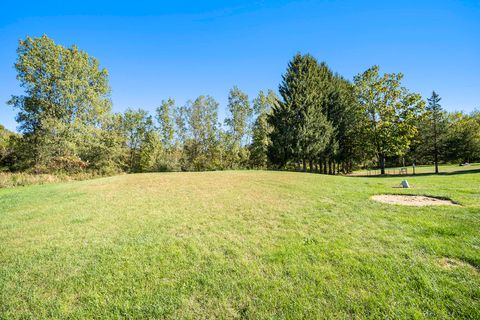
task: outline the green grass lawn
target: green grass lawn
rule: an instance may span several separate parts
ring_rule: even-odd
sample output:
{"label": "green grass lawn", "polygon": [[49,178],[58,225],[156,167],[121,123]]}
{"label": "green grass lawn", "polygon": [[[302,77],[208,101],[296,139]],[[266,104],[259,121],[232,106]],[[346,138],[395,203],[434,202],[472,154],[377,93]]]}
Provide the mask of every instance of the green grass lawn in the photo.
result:
{"label": "green grass lawn", "polygon": [[[380,318],[455,318],[480,319],[480,173],[453,174],[440,176],[426,175],[407,178],[413,189],[397,189],[400,177],[346,177],[284,172],[234,171],[228,172],[135,174],[83,181],[0,189],[0,319],[89,318],[187,318],[194,319],[217,318]],[[408,207],[378,203],[369,199],[372,194],[403,193],[448,197],[462,205],[453,207]]]}

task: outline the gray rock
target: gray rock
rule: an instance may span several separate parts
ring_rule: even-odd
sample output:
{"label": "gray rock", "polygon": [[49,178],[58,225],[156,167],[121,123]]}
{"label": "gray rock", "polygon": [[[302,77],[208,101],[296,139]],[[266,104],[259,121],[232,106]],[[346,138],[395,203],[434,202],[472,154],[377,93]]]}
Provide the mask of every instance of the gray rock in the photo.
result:
{"label": "gray rock", "polygon": [[403,180],[401,183],[402,187],[405,188],[410,188],[410,186],[407,180]]}

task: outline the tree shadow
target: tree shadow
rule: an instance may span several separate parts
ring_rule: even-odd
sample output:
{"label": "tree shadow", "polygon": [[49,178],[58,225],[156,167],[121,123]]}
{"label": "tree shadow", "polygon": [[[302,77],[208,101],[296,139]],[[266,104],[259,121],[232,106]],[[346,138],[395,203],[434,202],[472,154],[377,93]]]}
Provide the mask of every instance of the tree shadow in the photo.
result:
{"label": "tree shadow", "polygon": [[351,177],[375,178],[396,177],[409,177],[430,176],[434,176],[436,175],[441,176],[460,175],[465,174],[480,173],[480,168],[475,168],[477,169],[460,170],[448,172],[438,172],[440,173],[436,174],[433,172],[425,172],[413,174],[414,173],[404,174],[391,174],[379,175],[381,174],[375,175],[352,175]]}

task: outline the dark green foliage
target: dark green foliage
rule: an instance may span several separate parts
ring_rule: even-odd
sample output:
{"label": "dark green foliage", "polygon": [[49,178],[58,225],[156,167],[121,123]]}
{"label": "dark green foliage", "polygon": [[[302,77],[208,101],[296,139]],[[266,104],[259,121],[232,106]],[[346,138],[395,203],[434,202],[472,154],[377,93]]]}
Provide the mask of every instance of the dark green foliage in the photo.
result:
{"label": "dark green foliage", "polygon": [[254,111],[256,118],[252,128],[252,142],[250,146],[250,165],[255,168],[259,168],[264,169],[268,167],[268,149],[271,143],[270,136],[272,129],[271,125],[268,122],[269,115],[271,114],[273,108],[277,103],[278,99],[275,93],[271,90],[269,90],[266,96],[263,91],[260,91],[258,97],[254,99],[253,103]]}
{"label": "dark green foliage", "polygon": [[462,113],[454,113],[450,114],[449,127],[445,140],[445,156],[448,161],[456,162],[458,163],[473,162],[480,159],[480,113],[476,111],[469,115],[466,115]]}
{"label": "dark green foliage", "polygon": [[152,118],[147,111],[140,109],[134,110],[129,108],[124,114],[122,120],[122,128],[125,140],[125,147],[129,150],[129,154],[127,162],[129,171],[136,172],[148,171],[152,165],[149,157],[153,157],[156,150],[154,149],[158,147],[158,137],[155,132]]}
{"label": "dark green foliage", "polygon": [[439,95],[433,90],[431,98],[427,99],[428,101],[426,111],[419,123],[419,141],[418,146],[416,149],[419,157],[423,157],[428,162],[433,161],[435,165],[435,173],[438,173],[438,162],[445,158],[445,141],[448,121],[447,118],[447,113],[444,111],[439,103],[441,99]]}
{"label": "dark green foliage", "polygon": [[337,171],[350,172],[353,168],[355,162],[363,159],[363,152],[360,146],[362,130],[360,126],[362,114],[354,94],[354,88],[350,83],[339,76],[332,73],[325,63],[318,64],[315,59],[308,55],[304,56],[296,55],[290,63],[280,88],[282,99],[273,110],[269,118],[271,129],[270,135],[272,142],[269,153],[271,162],[281,167],[288,167],[289,162],[298,168],[300,161],[305,172],[308,163],[309,170],[321,171],[325,173],[333,173]]}
{"label": "dark green foliage", "polygon": [[332,142],[337,148],[334,154],[334,161],[341,165],[341,172],[346,173],[353,171],[354,165],[364,159],[365,155],[363,147],[364,143],[363,138],[363,130],[364,116],[360,106],[357,102],[355,97],[354,86],[349,82],[336,74],[333,79],[334,84],[329,105],[329,118],[334,126],[334,132]]}
{"label": "dark green foliage", "polygon": [[435,173],[437,174],[439,173],[438,168],[439,145],[441,133],[443,133],[441,123],[443,119],[442,115],[442,111],[441,107],[439,103],[441,99],[438,94],[433,91],[431,98],[428,99],[427,114],[429,118],[431,125],[431,139],[430,139],[433,149],[433,153],[435,165]]}
{"label": "dark green foliage", "polygon": [[309,55],[303,55],[297,54],[289,64],[279,88],[281,98],[273,109],[269,121],[273,128],[270,136],[272,141],[269,153],[271,162],[279,166],[284,166],[290,161],[297,163],[302,162],[304,172],[308,161],[314,161],[325,150],[331,137],[332,127],[324,113],[327,97],[323,88],[322,70],[316,59]]}
{"label": "dark green foliage", "polygon": [[84,155],[86,160],[91,164],[91,169],[102,174],[107,175],[129,170],[128,161],[129,161],[128,152],[125,145],[126,138],[124,128],[123,115],[116,113],[114,114],[109,114],[104,120],[101,127],[96,130],[96,137],[90,143],[91,147],[88,153]]}
{"label": "dark green foliage", "polygon": [[153,116],[143,109],[129,109],[121,114],[112,114],[107,70],[100,67],[97,60],[75,46],[68,48],[56,44],[46,36],[38,38],[27,38],[19,42],[18,57],[15,66],[24,94],[11,97],[8,103],[18,110],[18,135],[0,127],[0,170],[74,174],[85,172],[109,174],[120,172],[176,171],[183,170],[194,171],[251,168],[265,169],[269,168],[307,170],[332,174],[350,172],[359,166],[373,162],[386,166],[384,160],[395,161],[399,156],[418,163],[432,162],[468,162],[480,159],[480,125],[479,114],[446,113],[441,108],[438,95],[433,92],[426,114],[419,95],[411,93],[401,85],[402,74],[380,74],[377,65],[355,77],[354,85],[331,71],[325,63],[319,63],[310,55],[296,54],[289,63],[279,88],[279,97],[270,89],[266,95],[262,90],[251,103],[247,94],[235,86],[230,90],[224,127],[219,123],[218,114],[219,105],[211,96],[201,96],[181,107],[171,98],[162,101]]}

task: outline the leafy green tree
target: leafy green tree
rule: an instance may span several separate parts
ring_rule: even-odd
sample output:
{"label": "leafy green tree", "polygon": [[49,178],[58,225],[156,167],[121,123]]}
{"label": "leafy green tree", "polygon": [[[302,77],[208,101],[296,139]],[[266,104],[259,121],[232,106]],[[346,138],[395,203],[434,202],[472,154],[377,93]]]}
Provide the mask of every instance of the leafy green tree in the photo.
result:
{"label": "leafy green tree", "polygon": [[249,133],[249,125],[253,110],[250,105],[248,95],[243,92],[236,86],[235,86],[229,91],[228,104],[229,117],[225,118],[225,124],[228,129],[229,138],[226,147],[230,156],[229,167],[232,168],[237,168],[243,164],[244,165],[247,159],[246,149],[244,147],[248,139]]}
{"label": "leafy green tree", "polygon": [[218,146],[219,139],[218,108],[219,103],[209,96],[200,96],[193,102],[187,103],[186,109],[188,117],[188,134],[184,146],[183,169],[199,171],[217,169],[220,163]]}
{"label": "leafy green tree", "polygon": [[192,102],[188,102],[186,106],[179,106],[174,109],[174,127],[176,146],[183,146],[188,138],[188,126],[189,118],[188,120],[189,112],[189,105]]}
{"label": "leafy green tree", "polygon": [[10,138],[13,134],[2,125],[0,125],[0,163],[2,163],[3,159],[8,155],[9,151]]}
{"label": "leafy green tree", "polygon": [[446,158],[450,161],[457,161],[461,163],[472,162],[476,160],[480,160],[480,113],[476,111],[469,115],[464,114],[460,112],[450,114],[448,131],[446,134],[445,142]]}
{"label": "leafy green tree", "polygon": [[91,169],[99,173],[108,175],[117,173],[128,170],[127,159],[128,151],[126,145],[126,138],[123,129],[123,121],[122,114],[114,113],[115,114],[110,114],[103,119],[101,127],[93,127],[91,134],[87,135],[88,140],[88,147],[82,153],[81,158],[88,162]]}
{"label": "leafy green tree", "polygon": [[145,171],[145,163],[149,161],[144,160],[146,155],[145,150],[149,150],[149,149],[154,138],[154,129],[153,120],[151,116],[148,112],[142,109],[132,110],[134,109],[127,109],[123,115],[122,124],[123,131],[125,135],[125,143],[129,154],[127,162],[128,164],[128,170],[134,172],[140,172]]}
{"label": "leafy green tree", "polygon": [[225,118],[225,123],[229,129],[229,132],[232,136],[235,144],[241,146],[245,141],[248,130],[249,119],[251,116],[253,111],[251,107],[249,102],[248,95],[243,92],[235,85],[229,92],[228,103],[228,109],[230,113],[230,117]]}
{"label": "leafy green tree", "polygon": [[8,103],[19,110],[16,120],[20,123],[19,128],[23,135],[23,143],[31,147],[26,149],[33,165],[38,167],[50,165],[54,167],[53,162],[64,162],[71,158],[75,162],[81,163],[79,156],[79,150],[87,148],[84,141],[90,141],[84,137],[92,132],[91,128],[99,125],[103,118],[110,110],[111,104],[109,96],[108,73],[106,69],[101,69],[97,60],[75,46],[68,48],[56,44],[46,36],[38,38],[27,38],[19,42],[19,46],[17,50],[18,56],[15,66],[18,73],[17,77],[25,91],[25,95],[13,96]]}
{"label": "leafy green tree", "polygon": [[[173,99],[169,98],[168,100],[162,100],[161,105],[156,110],[156,119],[162,147],[162,154],[158,157],[157,170],[164,171],[174,171],[179,169],[180,149],[181,151],[180,144],[175,141],[175,128],[176,114],[179,108],[176,107]],[[183,129],[179,129],[185,131],[183,123]],[[184,121],[181,117],[179,120]]]}
{"label": "leafy green tree", "polygon": [[272,90],[268,90],[267,96],[263,91],[260,91],[257,97],[253,101],[253,108],[256,118],[252,130],[252,142],[250,148],[250,162],[253,167],[265,169],[268,164],[268,149],[271,142],[270,140],[271,128],[268,122],[268,118],[271,111],[278,99],[276,95]]}
{"label": "leafy green tree", "polygon": [[0,172],[6,170],[10,170],[14,169],[14,163],[16,159],[15,148],[15,143],[18,136],[12,132],[8,130],[2,125],[0,123]]}
{"label": "leafy green tree", "polygon": [[175,101],[170,98],[167,101],[163,100],[160,105],[156,110],[156,117],[161,138],[163,145],[166,149],[170,149],[173,145],[174,135],[174,121]]}
{"label": "leafy green tree", "polygon": [[128,160],[125,144],[125,137],[123,129],[123,116],[119,113],[115,113],[109,115],[102,124],[101,131],[99,137],[95,154],[98,158],[92,163],[97,163],[97,170],[105,174],[110,174],[128,170],[127,162]]}
{"label": "leafy green tree", "polygon": [[424,102],[418,94],[408,92],[406,88],[401,86],[402,74],[386,74],[380,76],[378,66],[374,66],[354,78],[356,94],[359,103],[366,117],[365,128],[366,137],[365,146],[378,159],[381,169],[381,174],[385,174],[385,157],[403,154],[407,151],[411,142],[417,131],[415,124],[417,117],[424,111]]}

